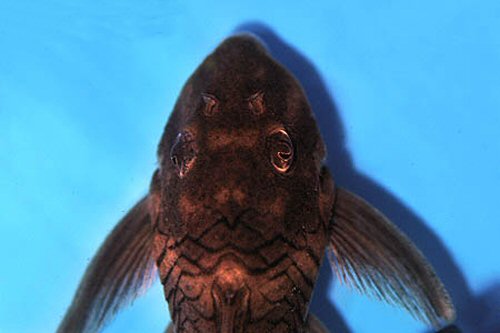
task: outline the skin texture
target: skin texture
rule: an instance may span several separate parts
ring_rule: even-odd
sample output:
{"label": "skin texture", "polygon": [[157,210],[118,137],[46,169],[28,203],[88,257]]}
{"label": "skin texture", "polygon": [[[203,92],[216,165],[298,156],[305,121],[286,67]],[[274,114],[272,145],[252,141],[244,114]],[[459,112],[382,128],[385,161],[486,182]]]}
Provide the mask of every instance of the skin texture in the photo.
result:
{"label": "skin texture", "polygon": [[453,305],[439,279],[420,253],[402,233],[378,211],[350,192],[335,187],[333,180],[323,163],[325,151],[323,142],[306,98],[299,84],[287,70],[273,60],[254,37],[236,36],[225,40],[200,66],[189,79],[183,89],[167,124],[158,149],[159,165],[153,176],[149,194],[128,213],[106,240],[89,267],[72,304],[58,332],[97,332],[120,307],[139,295],[157,273],[163,286],[173,324],[168,332],[327,332],[319,321],[307,311],[325,249],[329,252],[332,265],[341,280],[375,296],[403,307],[418,318],[437,326],[444,320],[449,321],[454,317]]}

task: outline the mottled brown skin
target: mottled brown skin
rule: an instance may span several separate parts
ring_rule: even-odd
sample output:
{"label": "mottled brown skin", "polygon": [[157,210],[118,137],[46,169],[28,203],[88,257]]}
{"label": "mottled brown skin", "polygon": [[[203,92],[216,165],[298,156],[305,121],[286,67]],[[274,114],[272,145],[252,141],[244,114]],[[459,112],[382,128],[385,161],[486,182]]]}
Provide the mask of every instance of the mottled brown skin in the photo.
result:
{"label": "mottled brown skin", "polygon": [[[160,168],[153,180],[152,193],[159,199],[154,251],[173,322],[177,332],[303,332],[310,298],[327,243],[329,216],[321,216],[321,164],[323,157],[323,144],[303,92],[292,76],[269,57],[263,48],[249,37],[237,37],[227,40],[201,65],[186,84],[167,126],[159,148]],[[277,129],[285,130],[290,136],[296,155],[287,172],[279,172],[272,165],[267,139]],[[196,157],[188,172],[181,177],[171,158],[171,148],[178,132],[189,131],[196,148]],[[201,97],[208,93],[217,103],[216,111],[206,112],[212,105]],[[249,98],[258,94],[258,102],[253,106]]]}
{"label": "mottled brown skin", "polygon": [[320,266],[326,249],[339,280],[406,309],[415,316],[435,326],[454,319],[453,305],[441,282],[420,252],[384,215],[360,198],[346,190],[336,187],[323,163],[325,148],[302,88],[288,71],[275,62],[253,37],[235,36],[224,41],[196,70],[184,87],[166,127],[158,149],[159,165],[153,176],[149,193],[130,210],[106,239],[89,266],[72,303],[57,332],[98,332],[119,308],[136,297],[149,286],[158,269],[173,323],[168,332],[247,333],[256,332],[297,332],[324,333],[328,330],[307,310]]}

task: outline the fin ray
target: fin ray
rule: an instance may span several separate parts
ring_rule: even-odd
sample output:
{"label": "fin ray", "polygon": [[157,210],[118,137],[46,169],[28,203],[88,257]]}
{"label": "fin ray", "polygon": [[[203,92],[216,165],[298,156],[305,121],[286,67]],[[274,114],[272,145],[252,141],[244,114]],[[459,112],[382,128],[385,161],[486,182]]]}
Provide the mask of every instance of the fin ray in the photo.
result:
{"label": "fin ray", "polygon": [[58,329],[57,333],[74,332],[98,332],[114,314],[122,307],[129,303],[147,289],[153,280],[156,273],[156,266],[152,256],[153,229],[149,214],[148,197],[146,196],[135,205],[115,227],[106,239],[90,263],[67,312]]}
{"label": "fin ray", "polygon": [[451,300],[443,285],[432,268],[427,262],[421,253],[406,236],[381,213],[365,201],[346,190],[337,188],[336,193],[330,237],[329,256],[331,264],[336,274],[342,282],[352,285],[363,293],[369,293],[380,299],[403,307],[417,318],[434,326],[440,326],[442,320],[450,322],[454,319],[455,313]]}

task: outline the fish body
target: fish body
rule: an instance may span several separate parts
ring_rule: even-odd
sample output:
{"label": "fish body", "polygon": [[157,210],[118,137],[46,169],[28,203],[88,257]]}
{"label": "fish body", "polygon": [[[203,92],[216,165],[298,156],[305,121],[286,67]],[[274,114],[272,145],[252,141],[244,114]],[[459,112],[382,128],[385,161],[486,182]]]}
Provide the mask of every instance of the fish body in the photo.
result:
{"label": "fish body", "polygon": [[305,94],[296,79],[270,56],[264,47],[253,37],[242,35],[228,38],[202,63],[185,84],[168,122],[158,148],[158,166],[153,175],[149,194],[128,213],[107,239],[90,265],[71,306],[58,332],[98,331],[121,305],[136,297],[158,271],[170,312],[173,332],[327,332],[309,311],[308,307],[325,251],[329,251],[332,265],[341,280],[390,302],[403,306],[416,316],[436,326],[443,320],[452,320],[454,312],[450,298],[432,269],[411,242],[379,212],[357,196],[336,186],[324,162],[325,147]]}
{"label": "fish body", "polygon": [[[168,124],[159,149],[161,163],[156,186],[160,205],[155,244],[155,255],[173,321],[178,332],[193,332],[200,330],[208,332],[237,332],[303,332],[308,305],[327,242],[328,219],[322,219],[319,212],[321,162],[323,158],[323,144],[301,89],[288,72],[269,57],[263,48],[252,39],[238,37],[226,41],[204,62],[187,83],[171,118],[178,120]],[[180,177],[179,167],[172,163],[172,148],[176,145],[186,145],[178,151],[180,160],[188,149],[196,150],[189,169]],[[289,168],[284,172],[273,164],[272,158],[280,159],[279,153],[290,154]],[[181,143],[178,135],[190,137]]]}

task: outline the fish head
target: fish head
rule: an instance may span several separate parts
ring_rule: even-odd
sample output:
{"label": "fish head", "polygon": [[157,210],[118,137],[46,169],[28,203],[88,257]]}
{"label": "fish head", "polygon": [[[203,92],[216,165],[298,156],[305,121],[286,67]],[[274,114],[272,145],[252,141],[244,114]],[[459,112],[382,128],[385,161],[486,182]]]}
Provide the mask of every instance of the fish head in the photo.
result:
{"label": "fish head", "polygon": [[183,89],[167,125],[158,150],[159,168],[154,180],[159,198],[159,227],[180,238],[184,234],[199,235],[211,223],[222,221],[233,227],[240,220],[251,219],[262,224],[262,233],[274,228],[278,232],[295,229],[304,221],[296,221],[306,213],[315,214],[317,207],[318,180],[325,149],[306,97],[300,86],[290,73],[272,59],[264,47],[254,37],[244,35],[228,38],[206,59],[190,78]]}

